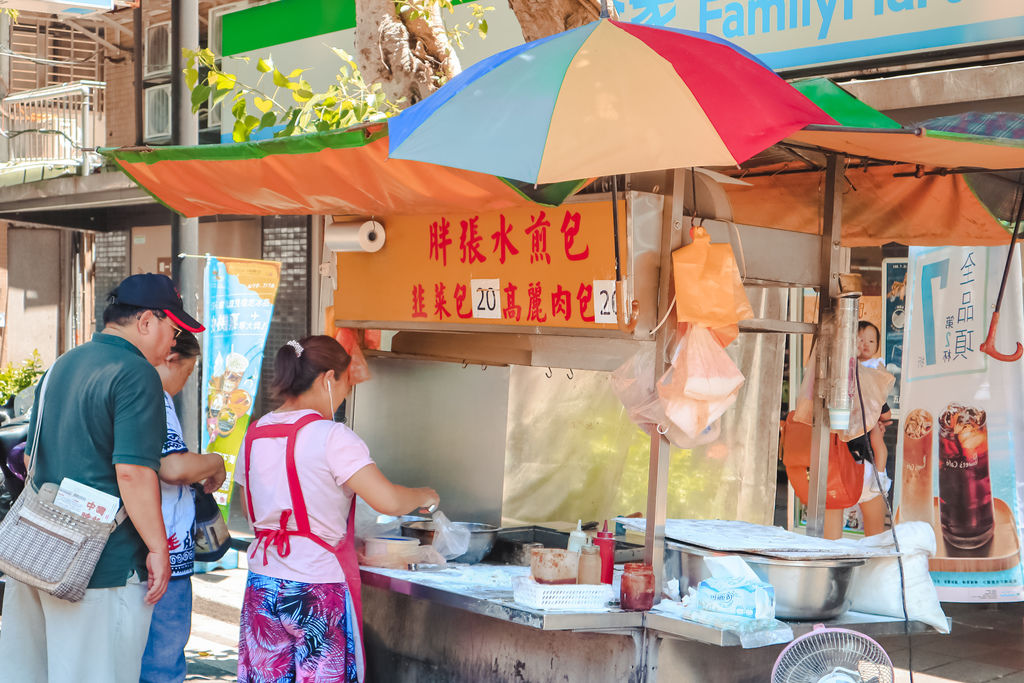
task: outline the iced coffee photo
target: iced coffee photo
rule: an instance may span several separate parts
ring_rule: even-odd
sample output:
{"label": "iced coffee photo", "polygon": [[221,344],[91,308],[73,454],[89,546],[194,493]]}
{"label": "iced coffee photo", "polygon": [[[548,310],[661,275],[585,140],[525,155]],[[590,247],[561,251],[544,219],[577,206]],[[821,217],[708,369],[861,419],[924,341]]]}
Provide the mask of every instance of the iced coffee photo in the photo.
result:
{"label": "iced coffee photo", "polygon": [[904,429],[902,483],[899,511],[900,521],[924,521],[931,524],[933,520],[933,460],[932,456],[933,436],[933,416],[927,410],[915,409],[909,413],[904,421]]}
{"label": "iced coffee photo", "polygon": [[982,409],[951,403],[939,417],[939,489],[941,525],[943,537],[947,544],[965,550],[979,549],[992,539],[994,530],[994,512],[989,467],[986,413]]}

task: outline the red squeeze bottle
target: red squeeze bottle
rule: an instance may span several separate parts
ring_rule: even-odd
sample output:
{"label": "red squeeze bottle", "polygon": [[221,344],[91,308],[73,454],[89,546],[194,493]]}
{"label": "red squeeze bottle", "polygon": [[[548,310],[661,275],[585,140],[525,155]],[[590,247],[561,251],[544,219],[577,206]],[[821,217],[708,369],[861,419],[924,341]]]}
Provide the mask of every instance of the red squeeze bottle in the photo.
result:
{"label": "red squeeze bottle", "polygon": [[613,533],[608,530],[608,523],[605,519],[603,530],[598,532],[594,544],[598,546],[600,550],[601,568],[601,584],[612,584],[614,564],[614,546],[615,542]]}

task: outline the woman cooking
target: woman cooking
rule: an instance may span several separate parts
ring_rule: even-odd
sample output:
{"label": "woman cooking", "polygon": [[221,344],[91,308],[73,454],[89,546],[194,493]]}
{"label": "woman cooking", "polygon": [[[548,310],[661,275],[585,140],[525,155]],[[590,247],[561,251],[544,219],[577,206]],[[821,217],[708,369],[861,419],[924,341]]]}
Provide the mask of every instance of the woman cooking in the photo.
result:
{"label": "woman cooking", "polygon": [[438,494],[431,488],[407,488],[391,483],[371,460],[366,444],[347,427],[331,419],[351,388],[348,376],[350,357],[335,339],[320,335],[287,342],[276,354],[273,389],[284,404],[249,427],[236,468],[239,481],[245,487],[248,515],[257,536],[249,551],[249,574],[240,619],[237,681],[254,683],[266,681],[364,681],[358,565],[353,544],[354,497],[356,493],[378,512],[395,516],[439,504]]}

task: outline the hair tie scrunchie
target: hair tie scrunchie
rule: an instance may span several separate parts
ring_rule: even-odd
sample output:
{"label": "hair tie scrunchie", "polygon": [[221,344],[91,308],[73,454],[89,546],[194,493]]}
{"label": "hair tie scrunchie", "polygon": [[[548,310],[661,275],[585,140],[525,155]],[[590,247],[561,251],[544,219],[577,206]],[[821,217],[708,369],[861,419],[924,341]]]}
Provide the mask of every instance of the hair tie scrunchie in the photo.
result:
{"label": "hair tie scrunchie", "polygon": [[302,346],[298,341],[294,340],[290,340],[285,344],[293,348],[294,351],[297,358],[301,356],[304,350]]}

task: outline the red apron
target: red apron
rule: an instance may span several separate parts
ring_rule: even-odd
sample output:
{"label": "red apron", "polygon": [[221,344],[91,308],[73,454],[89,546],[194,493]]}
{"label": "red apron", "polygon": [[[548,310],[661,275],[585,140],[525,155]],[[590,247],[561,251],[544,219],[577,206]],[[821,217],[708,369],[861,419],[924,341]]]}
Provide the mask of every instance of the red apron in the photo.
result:
{"label": "red apron", "polygon": [[[333,554],[342,568],[355,610],[359,635],[362,644],[362,621],[361,584],[358,561],[354,545],[355,497],[353,499],[347,521],[347,529],[344,539],[336,546],[331,545],[310,530],[309,521],[295,463],[295,442],[299,430],[312,422],[325,419],[315,413],[299,418],[295,423],[263,426],[251,425],[247,431],[244,442],[245,463],[244,480],[249,519],[255,530],[256,539],[251,551],[254,557],[262,542],[265,564],[268,547],[273,546],[281,558],[290,554],[290,536],[299,536],[310,539]],[[252,442],[260,438],[286,438],[286,471],[292,508],[282,511],[279,529],[256,528],[249,478]],[[288,529],[288,521],[293,515],[297,530]],[[365,661],[365,647],[362,660]]]}

